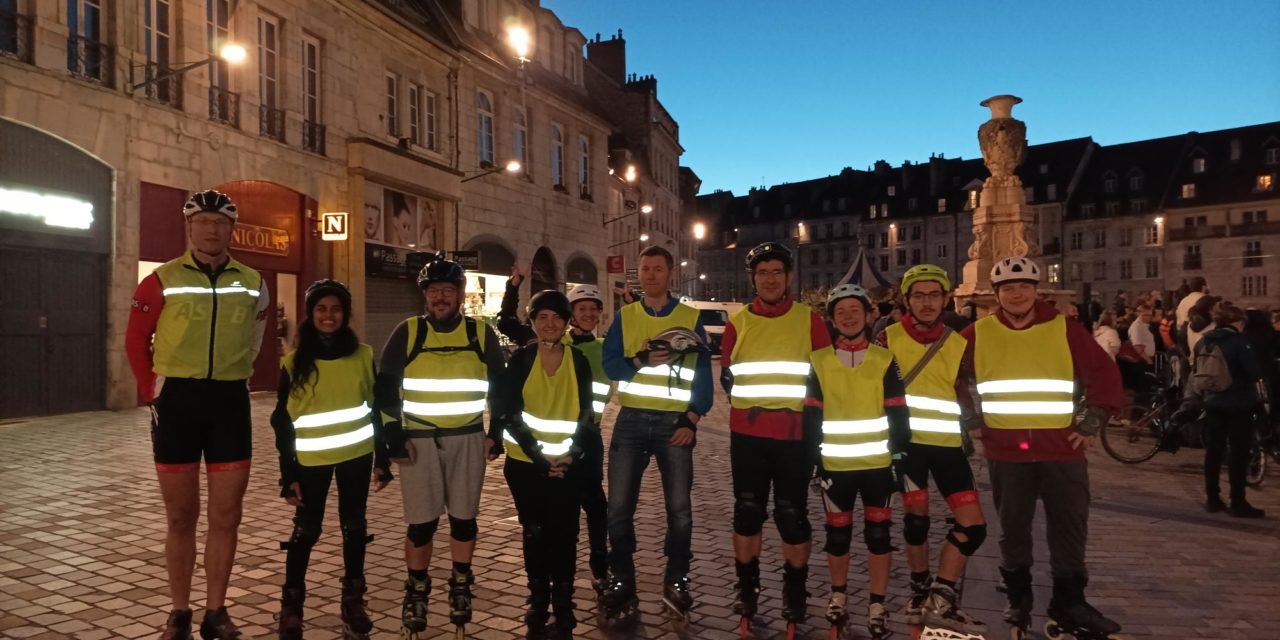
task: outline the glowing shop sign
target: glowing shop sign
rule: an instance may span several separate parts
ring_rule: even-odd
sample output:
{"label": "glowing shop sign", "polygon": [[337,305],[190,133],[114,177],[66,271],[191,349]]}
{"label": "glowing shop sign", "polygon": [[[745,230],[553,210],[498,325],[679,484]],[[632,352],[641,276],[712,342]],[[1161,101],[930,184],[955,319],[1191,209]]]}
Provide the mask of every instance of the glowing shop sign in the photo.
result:
{"label": "glowing shop sign", "polygon": [[39,218],[48,226],[85,230],[90,229],[94,218],[92,203],[65,196],[43,194],[35,192],[0,187],[0,212]]}

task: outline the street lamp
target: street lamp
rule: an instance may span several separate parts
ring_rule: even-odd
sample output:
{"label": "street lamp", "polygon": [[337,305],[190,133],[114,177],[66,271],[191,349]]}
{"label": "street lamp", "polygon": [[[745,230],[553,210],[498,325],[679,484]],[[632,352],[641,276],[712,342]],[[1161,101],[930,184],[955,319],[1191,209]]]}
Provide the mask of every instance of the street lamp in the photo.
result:
{"label": "street lamp", "polygon": [[[130,90],[135,91],[184,74],[197,68],[211,64],[219,60],[232,64],[240,64],[247,58],[247,50],[241,45],[233,43],[226,43],[221,47],[216,55],[212,55],[205,59],[198,61],[184,64],[168,70],[154,77],[150,77],[142,82],[132,85]],[[148,67],[150,64],[132,65],[131,71],[139,67]]]}
{"label": "street lamp", "polygon": [[688,260],[681,260],[680,265],[682,267],[684,267],[688,265]]}
{"label": "street lamp", "polygon": [[522,65],[529,60],[528,56],[531,48],[531,37],[528,30],[520,26],[514,26],[509,28],[507,32],[508,38],[508,42]]}
{"label": "street lamp", "polygon": [[494,167],[483,171],[475,175],[463,178],[461,181],[463,183],[484,177],[491,174],[503,171],[513,175],[519,173],[523,167],[517,160],[512,160],[502,167]]}
{"label": "street lamp", "polygon": [[650,236],[646,233],[641,233],[639,237],[640,242],[646,242],[649,240]]}
{"label": "street lamp", "polygon": [[701,222],[696,222],[692,228],[693,234],[696,240],[701,240],[705,238],[706,232],[706,225]]}

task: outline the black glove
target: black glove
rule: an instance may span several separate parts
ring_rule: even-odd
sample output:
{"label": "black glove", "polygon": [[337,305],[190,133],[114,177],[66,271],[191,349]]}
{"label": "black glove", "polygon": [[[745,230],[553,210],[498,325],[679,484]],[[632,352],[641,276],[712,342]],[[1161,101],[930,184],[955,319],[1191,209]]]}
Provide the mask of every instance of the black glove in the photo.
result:
{"label": "black glove", "polygon": [[720,377],[720,380],[722,387],[727,394],[731,394],[734,381],[734,375],[729,367],[723,367]]}
{"label": "black glove", "polygon": [[895,486],[900,488],[903,487],[903,479],[905,476],[905,468],[906,464],[905,459],[907,455],[904,451],[892,455],[891,463],[890,467]]}
{"label": "black glove", "polygon": [[401,459],[409,456],[406,446],[407,438],[401,422],[393,420],[384,423],[382,429],[388,457],[392,459]]}
{"label": "black glove", "polygon": [[686,428],[696,432],[697,430],[697,425],[689,416],[687,411],[680,413],[676,421],[676,428]]}
{"label": "black glove", "polygon": [[1090,437],[1095,436],[1106,426],[1110,419],[1110,412],[1103,408],[1095,406],[1087,406],[1078,419],[1075,427],[1077,432],[1084,436]]}
{"label": "black glove", "polygon": [[649,366],[649,360],[652,349],[644,349],[637,352],[634,357],[640,363],[641,367],[645,367]]}
{"label": "black glove", "polygon": [[291,485],[299,480],[300,473],[299,464],[292,455],[280,455],[279,459],[280,475],[279,484],[281,488],[280,495],[283,498],[289,498],[295,495]]}

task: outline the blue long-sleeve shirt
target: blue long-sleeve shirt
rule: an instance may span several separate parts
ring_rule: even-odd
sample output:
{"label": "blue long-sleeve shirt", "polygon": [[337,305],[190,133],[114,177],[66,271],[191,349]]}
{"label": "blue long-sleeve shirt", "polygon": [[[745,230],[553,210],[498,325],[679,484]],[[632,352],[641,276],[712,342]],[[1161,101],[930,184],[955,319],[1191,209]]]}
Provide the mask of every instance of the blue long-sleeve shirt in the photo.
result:
{"label": "blue long-sleeve shirt", "polygon": [[[619,318],[610,327],[605,337],[602,349],[604,370],[610,379],[621,382],[628,382],[633,379],[637,371],[624,352],[623,324]],[[712,407],[714,395],[710,351],[698,353],[696,361],[695,374],[691,392],[690,410],[701,415],[706,415]],[[644,305],[643,301],[638,302],[646,312],[655,317],[664,317],[673,312],[679,302],[677,298],[669,296],[667,303],[662,309],[655,311]],[[700,318],[693,330],[701,338],[706,342],[706,335]]]}

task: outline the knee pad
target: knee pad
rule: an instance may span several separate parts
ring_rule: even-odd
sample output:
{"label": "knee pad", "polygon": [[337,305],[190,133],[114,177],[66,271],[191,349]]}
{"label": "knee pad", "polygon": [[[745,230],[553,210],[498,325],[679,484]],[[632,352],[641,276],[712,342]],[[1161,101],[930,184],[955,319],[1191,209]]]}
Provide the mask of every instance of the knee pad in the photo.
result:
{"label": "knee pad", "polygon": [[733,526],[735,533],[742,536],[754,536],[760,534],[766,515],[765,508],[763,504],[755,499],[754,495],[744,494],[735,501]]}
{"label": "knee pad", "polygon": [[373,540],[373,536],[367,533],[367,521],[364,519],[353,519],[349,520],[343,520],[340,524],[344,541],[362,541],[365,545]]}
{"label": "knee pad", "polygon": [[783,543],[790,545],[797,545],[809,542],[811,538],[812,528],[807,516],[807,510],[788,501],[776,501],[774,513],[774,519]]}
{"label": "knee pad", "polygon": [[409,524],[407,531],[407,537],[415,547],[420,547],[425,546],[431,543],[437,529],[439,521],[438,518],[425,523],[415,524]]}
{"label": "knee pad", "polygon": [[[965,556],[972,556],[982,544],[986,536],[987,528],[985,523],[965,526],[956,523],[947,534],[946,540]],[[964,540],[960,539],[957,534],[964,536]]]}
{"label": "knee pad", "polygon": [[294,527],[289,540],[280,543],[281,550],[297,549],[302,550],[310,550],[318,540],[322,529],[318,526],[313,526],[302,523],[298,518],[294,518]]}
{"label": "knee pad", "polygon": [[892,545],[890,529],[892,525],[891,521],[885,520],[878,520],[874,521],[868,520],[864,526],[864,541],[869,552],[874,555],[890,554],[894,549]]}
{"label": "knee pad", "polygon": [[460,542],[469,542],[475,540],[478,532],[478,527],[475,519],[460,519],[449,516],[451,538]]}
{"label": "knee pad", "polygon": [[906,544],[916,546],[926,544],[930,523],[930,517],[926,515],[906,513],[903,519],[903,536]]}
{"label": "knee pad", "polygon": [[828,523],[825,528],[827,535],[826,545],[823,550],[830,555],[840,557],[848,555],[851,545],[853,528],[852,524],[842,526],[838,526]]}

